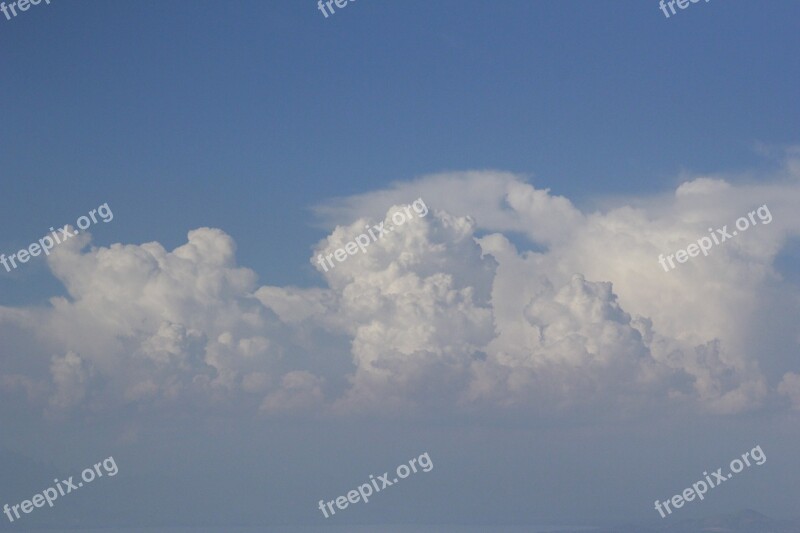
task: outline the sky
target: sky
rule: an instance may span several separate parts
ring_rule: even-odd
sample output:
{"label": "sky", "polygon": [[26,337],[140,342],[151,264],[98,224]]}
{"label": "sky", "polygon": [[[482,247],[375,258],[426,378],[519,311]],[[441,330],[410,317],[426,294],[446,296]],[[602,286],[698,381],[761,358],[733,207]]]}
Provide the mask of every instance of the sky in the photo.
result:
{"label": "sky", "polygon": [[[78,234],[14,268],[0,268],[0,503],[15,504],[112,455],[120,471],[13,522],[0,515],[0,529],[72,524],[78,527],[209,526],[333,527],[354,524],[589,526],[635,521],[657,523],[753,509],[780,519],[796,516],[800,388],[797,319],[800,302],[800,107],[799,3],[787,0],[697,2],[667,18],[656,1],[353,1],[325,17],[314,2],[106,2],[52,0],[0,21],[0,252],[7,258],[63,227]],[[709,495],[662,519],[653,506],[759,445],[769,459],[745,469]],[[435,466],[328,518],[316,507],[426,452]],[[370,243],[342,260],[323,258],[362,235]],[[702,240],[713,246],[682,263],[676,252]],[[742,216],[748,227],[718,241]],[[382,221],[394,231],[366,238]]]}

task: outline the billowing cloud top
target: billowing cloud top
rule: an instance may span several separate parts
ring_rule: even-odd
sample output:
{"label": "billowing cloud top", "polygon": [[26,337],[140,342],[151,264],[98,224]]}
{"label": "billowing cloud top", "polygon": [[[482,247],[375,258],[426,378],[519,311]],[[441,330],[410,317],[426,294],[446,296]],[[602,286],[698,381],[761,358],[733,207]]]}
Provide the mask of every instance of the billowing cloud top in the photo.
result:
{"label": "billowing cloud top", "polygon": [[[583,411],[628,413],[666,405],[723,414],[775,406],[800,408],[796,334],[772,326],[763,310],[798,314],[797,288],[776,269],[776,257],[800,234],[800,165],[791,157],[780,174],[761,184],[741,184],[721,176],[689,178],[669,196],[630,199],[602,212],[581,212],[568,200],[533,186],[517,175],[491,171],[439,174],[317,207],[321,220],[336,226],[310,259],[326,283],[326,288],[258,286],[255,273],[236,264],[234,239],[218,229],[202,228],[189,232],[187,243],[169,252],[157,243],[90,248],[90,234],[68,241],[48,258],[49,267],[70,293],[41,308],[0,308],[0,329],[28,349],[16,355],[5,354],[0,376],[0,394],[24,394],[50,414],[134,404],[146,409],[216,405],[252,408],[252,412],[411,413],[434,409],[458,411],[521,409],[545,415]],[[658,263],[659,254],[672,254],[725,225],[765,205],[770,215],[740,234],[667,272]],[[330,268],[323,269],[317,258],[333,252],[381,221],[389,225],[394,214],[419,197],[431,209]],[[768,337],[773,348],[767,355],[758,349]]]}

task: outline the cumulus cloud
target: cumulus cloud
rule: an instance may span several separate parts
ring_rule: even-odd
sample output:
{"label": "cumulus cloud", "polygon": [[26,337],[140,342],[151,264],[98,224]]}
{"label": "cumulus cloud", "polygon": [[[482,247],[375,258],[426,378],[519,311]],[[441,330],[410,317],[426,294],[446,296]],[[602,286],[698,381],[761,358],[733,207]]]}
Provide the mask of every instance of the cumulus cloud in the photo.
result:
{"label": "cumulus cloud", "polygon": [[65,243],[49,257],[49,267],[67,289],[70,297],[53,298],[48,308],[27,310],[13,322],[29,331],[42,350],[57,352],[48,368],[51,384],[49,406],[57,411],[82,405],[96,410],[131,402],[148,402],[155,405],[205,398],[212,402],[236,399],[237,394],[260,394],[265,398],[269,381],[254,376],[273,376],[277,382],[286,366],[282,364],[283,346],[271,340],[266,310],[254,296],[256,276],[252,271],[236,266],[234,240],[220,230],[203,228],[189,232],[187,243],[170,252],[157,243],[85,249],[91,240],[88,233]]}
{"label": "cumulus cloud", "polygon": [[[89,248],[91,237],[86,233],[56,249],[48,260],[51,270],[67,289],[69,298],[55,298],[44,308],[0,309],[0,326],[26,331],[42,356],[27,366],[16,360],[0,373],[0,389],[40,396],[45,381],[49,409],[105,408],[126,403],[157,405],[206,402],[244,406],[266,414],[327,409],[337,413],[523,408],[540,414],[614,408],[628,412],[669,403],[716,413],[734,413],[760,408],[770,394],[784,394],[797,404],[797,374],[787,374],[780,383],[769,382],[754,351],[759,300],[765,289],[782,294],[781,308],[798,310],[797,288],[782,278],[774,263],[787,241],[799,234],[800,166],[790,157],[781,173],[764,184],[740,183],[722,176],[688,178],[671,194],[619,203],[602,211],[582,212],[569,201],[505,172],[481,171],[433,175],[316,207],[323,221],[337,224],[316,246],[310,261],[327,285],[323,288],[258,286],[255,273],[236,264],[234,239],[218,229],[202,228],[189,232],[187,243],[169,252],[157,243]],[[764,204],[775,217],[667,273],[658,265],[658,255],[671,253]],[[421,197],[430,208],[331,268],[322,268],[317,257],[328,255],[381,221],[388,225],[404,205]],[[796,337],[781,340],[787,351],[796,349]]]}
{"label": "cumulus cloud", "polygon": [[522,177],[507,172],[487,171],[472,171],[438,174],[423,177],[410,182],[396,183],[387,190],[371,192],[346,198],[336,199],[314,208],[315,213],[327,224],[347,225],[357,217],[382,218],[387,208],[420,197],[437,209],[456,215],[469,216],[475,220],[479,228],[490,231],[509,232],[518,232],[529,236],[534,242],[548,244],[568,239],[572,231],[582,223],[583,217],[579,210],[566,198],[550,194],[548,189],[537,188],[525,182]]}

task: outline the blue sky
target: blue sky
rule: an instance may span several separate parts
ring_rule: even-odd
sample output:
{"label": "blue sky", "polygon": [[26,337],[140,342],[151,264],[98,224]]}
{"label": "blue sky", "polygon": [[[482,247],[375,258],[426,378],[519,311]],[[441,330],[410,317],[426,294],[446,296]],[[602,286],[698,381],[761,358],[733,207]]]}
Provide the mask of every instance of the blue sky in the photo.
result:
{"label": "blue sky", "polygon": [[304,208],[335,196],[345,196],[416,176],[445,170],[500,169],[531,175],[535,184],[580,202],[597,195],[663,191],[674,186],[678,171],[713,172],[763,164],[753,148],[756,142],[778,145],[793,142],[800,116],[797,100],[797,2],[775,0],[768,7],[740,1],[699,3],[667,20],[653,2],[356,2],[326,20],[311,2],[237,2],[226,5],[203,1],[191,3],[115,4],[55,2],[41,5],[2,25],[4,107],[1,150],[4,192],[0,212],[4,231],[3,249],[25,244],[53,224],[65,223],[106,200],[119,212],[113,235],[97,233],[98,242],[159,240],[176,246],[189,229],[205,225],[222,228],[238,239],[241,261],[272,282],[305,284],[315,282],[306,265],[309,244],[321,237]]}
{"label": "blue sky", "polygon": [[[115,219],[8,274],[0,267],[0,466],[13,480],[0,486],[0,503],[19,502],[43,483],[114,454],[121,471],[104,493],[36,520],[72,520],[87,525],[130,525],[149,506],[152,524],[324,524],[316,500],[339,495],[364,479],[429,450],[436,469],[346,516],[352,523],[597,523],[656,519],[651,503],[693,482],[701,472],[761,444],[769,460],[681,516],[700,517],[752,507],[782,518],[795,513],[800,372],[796,318],[800,309],[800,130],[799,2],[698,1],[667,20],[654,0],[355,1],[325,19],[312,1],[101,2],[50,0],[0,24],[0,252],[8,255],[107,202]],[[323,274],[311,261],[317,253],[331,251],[417,197],[431,208],[396,234]],[[671,272],[661,272],[657,259],[764,204],[775,218]]]}

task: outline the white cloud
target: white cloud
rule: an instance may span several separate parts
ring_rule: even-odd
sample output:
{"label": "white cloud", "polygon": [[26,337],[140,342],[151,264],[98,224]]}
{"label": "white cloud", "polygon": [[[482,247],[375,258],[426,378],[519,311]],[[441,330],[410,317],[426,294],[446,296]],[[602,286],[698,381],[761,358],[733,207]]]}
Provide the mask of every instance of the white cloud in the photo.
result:
{"label": "white cloud", "polygon": [[[327,288],[258,286],[254,272],[236,265],[234,239],[217,229],[203,228],[189,232],[187,243],[170,252],[157,243],[90,248],[88,233],[66,242],[49,257],[50,269],[69,291],[69,298],[54,298],[46,308],[0,310],[0,327],[27,332],[29,345],[40,357],[11,359],[0,375],[0,388],[40,397],[44,379],[52,383],[48,396],[50,409],[106,408],[130,401],[158,405],[205,402],[250,406],[268,413],[329,409],[337,412],[522,407],[543,414],[589,408],[641,409],[670,402],[716,413],[734,413],[758,408],[770,393],[786,394],[797,404],[797,376],[788,373],[781,384],[767,382],[748,344],[753,342],[758,299],[766,287],[785,286],[783,307],[797,311],[796,289],[780,278],[773,263],[788,238],[800,234],[798,165],[790,159],[782,175],[766,184],[738,184],[723,177],[690,179],[673,194],[624,202],[603,211],[582,213],[569,202],[508,173],[470,172],[435,175],[317,207],[318,214],[340,223],[317,247],[310,261],[326,281]],[[671,253],[766,203],[775,217],[667,273],[659,266],[657,255]],[[419,197],[431,209],[325,272],[316,261],[349,241]],[[778,340],[790,351],[796,349],[795,337]],[[523,234],[529,240],[512,244],[509,233]]]}
{"label": "white cloud", "polygon": [[267,394],[266,381],[253,376],[279,376],[289,369],[282,367],[283,346],[269,339],[269,317],[254,295],[256,277],[252,271],[236,266],[234,240],[220,230],[203,228],[189,232],[187,243],[169,252],[157,243],[85,249],[91,237],[86,234],[65,243],[51,254],[48,265],[69,291],[69,298],[54,298],[48,308],[27,310],[23,318],[15,314],[14,322],[28,327],[43,354],[50,349],[65,354],[54,356],[49,371],[53,387],[49,402],[53,409],[71,409],[81,404],[98,410],[131,401],[165,403],[203,398],[209,401],[235,400],[238,395]]}
{"label": "white cloud", "polygon": [[675,190],[675,195],[679,197],[691,195],[712,194],[717,194],[730,189],[730,185],[725,180],[705,177],[700,177],[683,183]]}

